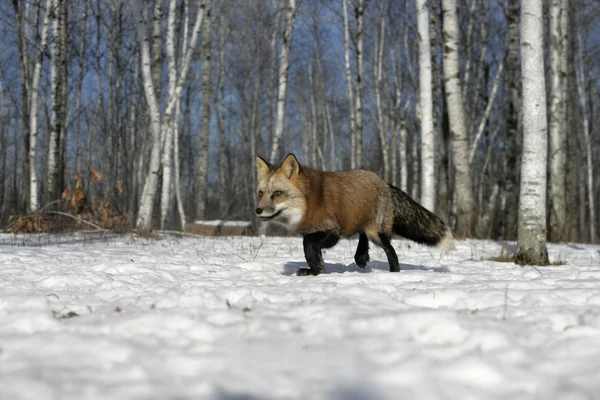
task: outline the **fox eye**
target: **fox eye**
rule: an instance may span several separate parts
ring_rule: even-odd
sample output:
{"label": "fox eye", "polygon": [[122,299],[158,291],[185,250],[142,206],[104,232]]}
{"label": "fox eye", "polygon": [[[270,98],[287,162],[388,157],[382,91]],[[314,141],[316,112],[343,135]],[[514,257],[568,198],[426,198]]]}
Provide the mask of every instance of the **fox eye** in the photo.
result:
{"label": "fox eye", "polygon": [[258,194],[258,196],[260,199],[263,195],[264,194],[263,191],[259,191]]}
{"label": "fox eye", "polygon": [[280,191],[274,191],[272,195],[273,198],[280,196],[283,193]]}

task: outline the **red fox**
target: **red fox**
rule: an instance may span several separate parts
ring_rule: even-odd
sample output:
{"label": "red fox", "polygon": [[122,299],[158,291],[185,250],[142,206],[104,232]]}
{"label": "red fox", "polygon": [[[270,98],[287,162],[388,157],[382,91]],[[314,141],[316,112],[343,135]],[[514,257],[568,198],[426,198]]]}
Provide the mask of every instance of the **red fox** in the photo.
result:
{"label": "red fox", "polygon": [[333,247],[341,238],[359,234],[359,241],[355,256],[356,264],[363,269],[369,261],[369,240],[383,248],[386,254],[391,272],[399,272],[400,268],[397,255],[390,242],[392,234],[397,234],[413,241],[449,251],[455,249],[452,232],[440,218],[417,203],[401,190],[385,182],[372,172],[363,170],[343,172],[326,172],[314,170],[300,165],[294,154],[288,154],[280,165],[272,165],[260,157],[256,157],[257,169],[257,207],[255,211],[262,221],[272,221],[303,235],[303,245],[308,268],[298,269],[297,276],[317,275],[325,271],[321,250]]}

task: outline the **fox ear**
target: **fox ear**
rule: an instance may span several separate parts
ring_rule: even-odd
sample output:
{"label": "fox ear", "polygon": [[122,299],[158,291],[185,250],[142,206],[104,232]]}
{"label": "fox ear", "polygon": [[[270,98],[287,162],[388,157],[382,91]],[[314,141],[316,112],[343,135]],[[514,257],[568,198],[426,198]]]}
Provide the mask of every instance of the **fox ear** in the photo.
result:
{"label": "fox ear", "polygon": [[299,173],[299,163],[297,159],[294,154],[291,153],[287,155],[282,164],[281,169],[286,178],[290,179],[292,176]]}
{"label": "fox ear", "polygon": [[256,157],[257,175],[258,181],[262,181],[265,180],[269,173],[272,168],[271,164],[270,164],[265,160],[259,156]]}

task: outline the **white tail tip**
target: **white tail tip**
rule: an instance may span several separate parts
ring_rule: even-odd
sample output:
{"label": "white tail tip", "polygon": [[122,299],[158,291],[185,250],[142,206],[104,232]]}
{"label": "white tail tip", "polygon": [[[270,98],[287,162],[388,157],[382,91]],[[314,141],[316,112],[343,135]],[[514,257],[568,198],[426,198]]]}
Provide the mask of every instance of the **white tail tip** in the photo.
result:
{"label": "white tail tip", "polygon": [[454,242],[454,238],[450,229],[447,229],[446,234],[440,241],[437,245],[438,248],[445,251],[455,251],[456,249]]}

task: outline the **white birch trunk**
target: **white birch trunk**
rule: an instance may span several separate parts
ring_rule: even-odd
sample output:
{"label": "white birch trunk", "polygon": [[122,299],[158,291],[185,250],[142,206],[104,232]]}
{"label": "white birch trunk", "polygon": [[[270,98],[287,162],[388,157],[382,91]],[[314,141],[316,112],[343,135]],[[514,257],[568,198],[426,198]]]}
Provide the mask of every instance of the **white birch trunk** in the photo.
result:
{"label": "white birch trunk", "polygon": [[422,205],[430,211],[435,212],[436,193],[435,176],[435,138],[433,124],[431,48],[429,34],[429,12],[427,0],[416,0],[417,14],[417,26],[419,38],[419,97],[421,117],[421,182],[420,186],[421,194],[420,201]]}
{"label": "white birch trunk", "polygon": [[160,105],[161,99],[161,81],[163,61],[162,52],[162,30],[163,8],[164,0],[155,0],[152,24],[152,63],[151,67],[153,83],[155,90],[155,95]]}
{"label": "white birch trunk", "polygon": [[150,156],[150,162],[149,169],[142,192],[136,225],[139,232],[150,231],[152,222],[152,214],[158,181],[160,164],[160,158],[159,154],[160,150],[161,122],[160,109],[154,86],[152,72],[152,68],[148,38],[146,34],[146,25],[137,1],[133,0],[130,2],[135,12],[134,17],[136,21],[136,25],[141,54],[142,64],[142,72],[144,91],[149,110],[151,121],[152,136],[150,136],[152,144]]}
{"label": "white birch trunk", "polygon": [[283,134],[285,119],[285,106],[286,102],[287,86],[289,67],[289,57],[291,50],[291,45],[296,13],[296,0],[287,0],[287,16],[284,29],[280,55],[279,60],[279,77],[277,103],[276,122],[275,130],[271,146],[269,158],[270,162],[275,162],[279,154],[281,138]]}
{"label": "white birch trunk", "polygon": [[459,32],[456,0],[442,0],[443,24],[443,70],[445,90],[447,98],[447,108],[450,127],[454,169],[455,191],[457,202],[457,223],[455,231],[458,236],[470,237],[475,233],[473,229],[475,219],[471,164],[469,157],[469,139],[467,134],[460,78],[460,71],[458,55]]}
{"label": "white birch trunk", "polygon": [[[163,137],[161,166],[162,168],[161,206],[161,217],[160,221],[161,229],[165,229],[165,225],[170,207],[171,191],[171,172],[173,145],[173,135],[175,120],[174,117],[170,124],[164,126],[162,132]],[[175,42],[176,0],[170,0],[168,9],[166,39],[166,50],[168,69],[168,94],[169,98],[173,97],[177,78],[177,68],[175,54]]]}
{"label": "white birch trunk", "polygon": [[478,148],[479,143],[483,134],[485,130],[486,124],[490,117],[491,112],[497,93],[500,81],[504,67],[504,61],[502,61],[499,67],[497,72],[492,86],[492,90],[489,98],[482,118],[479,124],[474,138],[471,145],[469,156],[469,162],[472,164],[476,153]]}
{"label": "white birch trunk", "polygon": [[[137,0],[131,0],[130,4],[134,10],[138,39],[140,43],[142,62],[142,72],[145,96],[148,104],[151,121],[152,137],[151,135],[152,146],[150,154],[149,172],[148,172],[142,193],[136,224],[138,231],[142,232],[151,230],[153,205],[157,190],[160,165],[161,114],[153,82],[150,51],[144,18]],[[173,119],[173,111],[178,100],[191,63],[192,54],[195,49],[204,14],[205,4],[200,3],[189,46],[184,52],[181,71],[174,90],[169,98],[162,120],[162,127],[170,127]]]}
{"label": "white birch trunk", "polygon": [[50,65],[51,107],[50,126],[48,146],[48,152],[45,201],[48,203],[58,199],[58,183],[59,141],[59,137],[61,130],[61,105],[60,82],[61,84],[60,65],[61,52],[60,49],[60,37],[61,25],[60,16],[61,0],[54,0],[52,8],[49,11],[52,22],[52,35],[50,47],[50,55],[51,61]]}
{"label": "white birch trunk", "polygon": [[181,231],[185,231],[186,225],[186,216],[183,204],[183,199],[181,194],[180,179],[180,169],[179,146],[179,126],[180,104],[176,104],[176,116],[174,120],[173,126],[174,140],[174,178],[175,194],[177,205],[177,207],[180,218]]}
{"label": "white birch trunk", "polygon": [[566,0],[552,0],[550,7],[550,41],[549,48],[550,78],[549,142],[550,174],[549,180],[550,188],[549,192],[551,205],[550,220],[551,240],[561,240],[564,234],[566,211],[565,172],[566,122],[566,94],[564,82],[566,73],[562,68],[563,58],[565,58],[564,38],[566,34],[562,25],[563,14],[567,13]]}
{"label": "white birch trunk", "polygon": [[518,234],[518,248],[515,254],[515,261],[520,264],[535,265],[543,265],[548,264],[548,257],[546,245],[546,184],[547,166],[546,162],[548,146],[547,137],[546,93],[544,72],[542,0],[529,0],[522,3],[520,32],[521,46],[521,65],[523,92],[523,128],[524,132],[519,205]]}
{"label": "white birch trunk", "polygon": [[381,23],[378,41],[376,37],[374,72],[375,83],[374,81],[377,116],[377,127],[381,149],[383,164],[383,176],[385,181],[388,182],[391,180],[390,173],[390,163],[389,159],[390,147],[387,138],[387,131],[384,120],[384,112],[381,97],[382,74],[383,66],[384,49],[385,39],[385,18],[381,18]]}
{"label": "white birch trunk", "polygon": [[[181,102],[180,98],[178,98],[175,108],[175,112],[176,114],[173,126],[174,138],[174,170],[175,177],[174,181],[175,185],[175,193],[178,211],[180,219],[181,231],[185,233],[186,225],[186,217],[181,190],[180,180],[181,176],[180,169],[179,142],[179,124],[181,108],[180,104]],[[182,48],[187,49],[188,30],[189,20],[189,0],[184,0],[183,5],[183,37]],[[188,115],[189,113],[189,102],[188,104]]]}
{"label": "white birch trunk", "polygon": [[355,117],[353,94],[353,84],[351,67],[350,62],[350,52],[349,25],[347,11],[347,0],[342,0],[344,17],[344,43],[345,67],[348,92],[349,116],[349,124],[350,148],[350,164],[352,170],[356,169],[356,140]]}
{"label": "white birch trunk", "polygon": [[355,8],[355,13],[357,25],[356,40],[356,54],[357,76],[355,106],[355,119],[356,141],[356,167],[360,170],[363,166],[363,106],[364,76],[364,53],[363,49],[364,43],[364,0],[358,0],[357,4]]}
{"label": "white birch trunk", "polygon": [[32,76],[32,83],[30,89],[31,93],[29,117],[30,116],[29,126],[30,128],[30,137],[29,135],[30,144],[28,157],[30,166],[29,171],[30,194],[29,203],[29,210],[33,212],[37,211],[39,207],[38,198],[38,188],[36,162],[37,154],[37,138],[38,104],[39,84],[43,60],[46,52],[49,21],[50,15],[50,11],[54,6],[54,0],[46,0],[46,11],[44,16],[39,53],[38,52]]}

